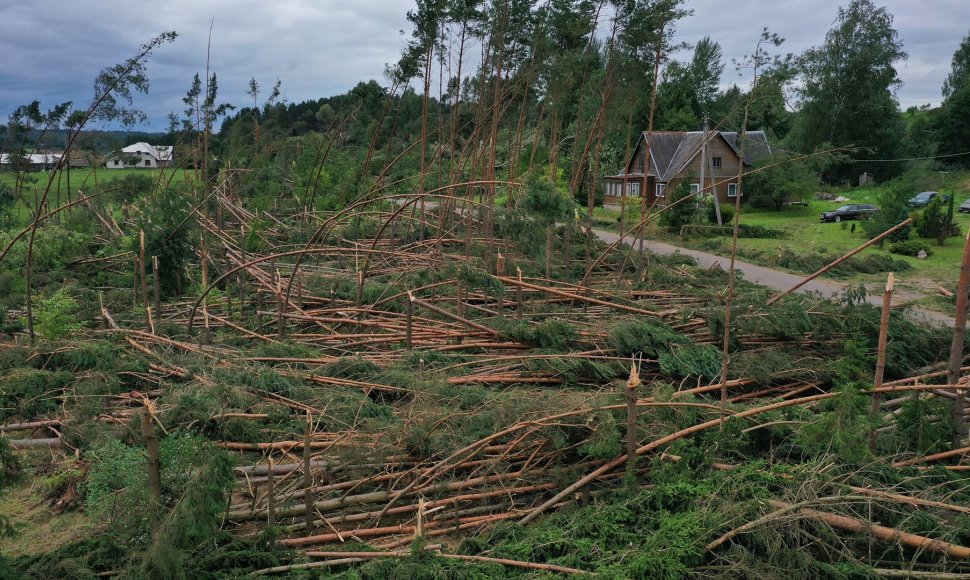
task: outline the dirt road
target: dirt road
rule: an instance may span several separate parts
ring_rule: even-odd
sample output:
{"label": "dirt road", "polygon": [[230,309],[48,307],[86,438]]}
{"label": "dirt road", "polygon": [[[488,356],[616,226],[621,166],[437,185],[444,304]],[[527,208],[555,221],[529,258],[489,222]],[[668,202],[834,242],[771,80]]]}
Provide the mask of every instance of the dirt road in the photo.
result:
{"label": "dirt road", "polygon": [[[737,260],[734,267],[743,273],[746,280],[780,291],[788,290],[803,280],[806,276],[781,271]],[[731,258],[716,255],[705,252],[683,248],[662,242],[647,239],[643,247],[654,253],[661,255],[669,255],[677,253],[694,258],[701,267],[708,268],[716,265],[723,270],[727,269]],[[847,285],[832,280],[816,279],[801,287],[797,292],[817,292],[824,297],[831,298],[843,292]],[[951,326],[956,322],[953,317],[919,307],[914,307],[909,310],[915,317]],[[911,291],[895,290],[893,298],[895,304],[906,304],[924,296]],[[593,229],[594,234],[606,243],[611,244],[617,241],[619,234],[607,230]],[[881,292],[867,297],[869,303],[879,306],[882,302]],[[623,243],[630,243],[633,238],[627,238]]]}

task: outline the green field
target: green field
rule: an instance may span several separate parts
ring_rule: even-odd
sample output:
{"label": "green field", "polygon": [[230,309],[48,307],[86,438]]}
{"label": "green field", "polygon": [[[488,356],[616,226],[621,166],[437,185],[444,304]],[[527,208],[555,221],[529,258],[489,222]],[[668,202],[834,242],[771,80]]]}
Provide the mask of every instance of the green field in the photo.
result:
{"label": "green field", "polygon": [[[66,170],[59,171],[50,187],[47,206],[53,208],[76,198],[76,193],[80,191],[89,195],[101,187],[131,175],[147,176],[155,180],[159,179],[169,183],[179,183],[192,178],[182,170],[138,169],[127,168],[119,169],[108,169],[100,168],[96,169],[71,169],[69,176]],[[20,222],[28,219],[31,214],[35,201],[42,196],[48,185],[51,173],[43,171],[27,172],[21,191],[21,199],[8,211],[15,213],[14,221]],[[6,186],[13,188],[16,184],[16,173],[11,171],[0,171],[0,187]]]}

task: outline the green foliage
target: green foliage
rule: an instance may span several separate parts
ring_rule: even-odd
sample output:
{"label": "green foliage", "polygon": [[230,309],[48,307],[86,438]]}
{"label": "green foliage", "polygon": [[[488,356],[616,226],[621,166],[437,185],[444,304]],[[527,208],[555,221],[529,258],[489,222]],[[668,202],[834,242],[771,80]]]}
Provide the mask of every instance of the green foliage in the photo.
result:
{"label": "green foliage", "polygon": [[161,291],[170,296],[179,294],[186,286],[188,263],[195,258],[194,243],[194,223],[188,189],[182,186],[170,186],[156,192],[154,196],[144,199],[139,227],[145,232],[146,256],[158,256],[159,271],[166,274],[160,278]]}
{"label": "green foliage", "polygon": [[16,368],[0,374],[0,419],[15,417],[31,419],[53,411],[59,407],[63,388],[69,384],[72,378],[71,374],[63,371],[54,372],[29,368]]}
{"label": "green foliage", "polygon": [[596,384],[602,384],[622,375],[624,371],[623,365],[593,361],[585,358],[549,358],[528,359],[523,362],[527,370],[551,374],[563,380],[565,384],[570,385],[585,382]]}
{"label": "green foliage", "polygon": [[[897,378],[912,374],[920,368],[946,358],[948,354],[952,333],[943,328],[917,324],[904,312],[893,310],[890,317],[886,367],[886,377]],[[880,323],[880,309],[870,304],[857,304],[847,308],[853,313],[849,320],[848,331],[865,336],[872,350],[877,343]]]}
{"label": "green foliage", "polygon": [[[723,225],[732,224],[735,212],[733,207],[723,203],[720,207],[720,211]],[[716,208],[714,204],[710,203],[708,206],[708,221],[712,224],[717,224]]]}
{"label": "green foliage", "polygon": [[652,578],[675,579],[690,577],[691,571],[703,558],[703,546],[710,529],[717,526],[717,518],[707,507],[716,489],[708,477],[701,476],[672,482],[659,482],[651,488],[630,494],[612,494],[609,500],[581,507],[562,510],[528,527],[501,525],[479,537],[467,538],[458,549],[462,553],[476,553],[486,550],[492,556],[567,566],[587,570],[603,578]]}
{"label": "green foliage", "polygon": [[949,407],[938,400],[926,398],[917,392],[914,396],[903,404],[901,412],[896,419],[896,432],[903,440],[908,450],[925,455],[940,452],[949,448],[952,431],[952,418]]}
{"label": "green foliage", "polygon": [[[788,233],[781,229],[755,224],[740,223],[738,226],[738,238],[767,239],[783,239],[788,237]],[[692,228],[687,231],[693,234],[704,235],[733,236],[734,227],[726,222],[726,225],[719,227]]]}
{"label": "green foliage", "polygon": [[[893,16],[886,8],[877,6],[870,0],[852,0],[846,7],[840,8],[833,26],[826,35],[824,43],[805,52],[800,59],[803,86],[800,90],[803,100],[796,131],[802,151],[811,151],[825,141],[837,147],[852,145],[861,148],[852,155],[859,161],[838,163],[831,168],[826,177],[832,179],[854,178],[864,170],[883,175],[894,170],[893,164],[866,163],[866,159],[892,159],[897,157],[903,131],[893,90],[900,84],[894,64],[907,57],[893,23]],[[864,78],[857,75],[860,70],[867,71]]]}
{"label": "green foliage", "polygon": [[[868,237],[872,239],[907,219],[911,213],[907,203],[914,193],[922,189],[922,184],[918,183],[918,174],[912,171],[891,181],[880,188],[877,194],[879,210],[871,219],[862,222],[862,227]],[[909,238],[912,226],[908,225],[896,231],[887,238],[889,242],[897,242],[904,241]]]}
{"label": "green foliage", "polygon": [[965,154],[970,148],[970,137],[964,129],[970,121],[970,35],[966,35],[952,57],[951,70],[943,84],[943,100],[942,112],[937,123],[939,154],[957,154],[945,160],[946,164],[970,167],[970,160]]}
{"label": "green foliage", "polygon": [[566,195],[556,189],[549,180],[534,176],[527,184],[526,193],[521,202],[520,207],[534,216],[537,221],[544,225],[554,224],[558,221],[569,218],[573,205]]}
{"label": "green foliage", "polygon": [[599,412],[592,416],[587,423],[590,427],[590,435],[581,448],[582,452],[593,459],[612,459],[618,457],[624,450],[617,420],[613,415],[605,412]]}
{"label": "green foliage", "polygon": [[466,288],[477,288],[482,290],[487,294],[494,296],[500,296],[505,294],[506,288],[503,283],[483,269],[475,266],[466,262],[463,262],[457,267],[456,278],[462,282]]}
{"label": "green foliage", "polygon": [[952,195],[949,201],[944,200],[942,195],[937,195],[918,215],[916,219],[915,228],[920,237],[936,239],[938,245],[942,246],[947,237],[960,235],[959,230],[953,221],[953,202]]}
{"label": "green foliage", "polygon": [[155,534],[143,557],[138,569],[140,576],[163,579],[191,578],[189,560],[191,555],[201,544],[211,542],[219,528],[230,490],[235,482],[231,458],[227,453],[209,448],[204,466],[184,485],[184,493]]}
{"label": "green foliage", "polygon": [[845,342],[844,355],[835,366],[836,379],[833,393],[837,395],[820,403],[820,412],[815,420],[802,426],[798,434],[798,442],[806,451],[819,455],[829,453],[850,464],[857,464],[869,456],[868,434],[875,426],[869,411],[870,398],[865,392],[868,374],[873,362],[865,351],[864,344],[856,339]]}
{"label": "green foliage", "polygon": [[791,201],[802,201],[814,191],[818,184],[818,180],[807,165],[801,161],[788,161],[780,163],[777,157],[773,156],[768,158],[756,167],[746,178],[744,184],[744,193],[747,202],[755,206],[771,206],[777,211],[781,211],[784,205]]}
{"label": "green foliage", "polygon": [[534,325],[524,321],[507,319],[502,318],[494,321],[492,325],[501,332],[504,338],[546,350],[553,351],[562,351],[579,339],[579,333],[575,327],[562,319],[554,318],[548,318]]}
{"label": "green foliage", "polygon": [[689,181],[685,179],[675,188],[669,192],[668,207],[660,214],[659,223],[669,231],[674,232],[679,232],[683,226],[698,223],[702,216],[702,198],[697,195],[692,195]]}
{"label": "green foliage", "polygon": [[125,204],[130,204],[135,202],[140,198],[149,194],[156,188],[157,181],[148,175],[138,174],[129,174],[120,179],[116,178],[110,179],[100,184],[101,191],[108,191],[107,197],[101,196],[97,199],[102,203],[109,200],[116,203]]}
{"label": "green foliage", "polygon": [[336,361],[323,366],[320,370],[321,375],[332,377],[366,381],[373,378],[382,371],[379,366],[360,357],[342,357]]}
{"label": "green foliage", "polygon": [[[0,499],[8,486],[20,478],[22,466],[19,458],[6,438],[0,436]],[[0,514],[0,540],[15,536],[17,532],[11,520],[4,514]],[[4,554],[0,551],[0,577],[7,578],[16,578],[20,577],[10,566]]]}
{"label": "green foliage", "polygon": [[615,324],[610,328],[606,343],[615,351],[618,356],[627,357],[641,353],[645,356],[654,359],[658,358],[662,352],[666,352],[674,344],[687,344],[688,340],[663,322],[645,319],[623,321]]}
{"label": "green foliage", "polygon": [[720,375],[721,363],[721,354],[712,345],[699,345],[691,344],[679,345],[675,344],[670,346],[669,351],[661,353],[659,359],[660,369],[664,374],[677,377],[694,377],[712,379]]}
{"label": "green foliage", "polygon": [[82,328],[82,324],[78,319],[78,311],[79,305],[76,299],[64,287],[45,297],[37,300],[33,312],[35,320],[34,325],[35,331],[41,336],[49,340],[56,340],[75,333]]}
{"label": "green foliage", "polygon": [[916,257],[921,251],[926,253],[927,256],[931,256],[933,252],[929,245],[915,240],[908,240],[895,243],[889,246],[889,252],[895,254]]}
{"label": "green foliage", "polygon": [[[866,273],[899,272],[908,270],[913,267],[906,260],[893,258],[892,256],[882,253],[869,252],[859,256],[854,256],[828,271],[829,275],[838,276],[847,276],[857,273]],[[817,252],[804,252],[796,251],[785,247],[777,259],[778,266],[802,273],[812,273],[836,260],[839,256]]]}
{"label": "green foliage", "polygon": [[744,331],[763,335],[783,340],[795,340],[800,339],[814,329],[815,325],[801,302],[792,300],[785,300],[773,306],[771,316],[740,316],[738,321],[740,326]]}
{"label": "green foliage", "polygon": [[115,439],[93,445],[85,456],[90,468],[85,488],[86,493],[85,512],[96,521],[103,522],[115,540],[133,545],[140,545],[147,540],[150,521],[148,507],[152,504],[147,475],[147,459],[141,450],[127,446]]}

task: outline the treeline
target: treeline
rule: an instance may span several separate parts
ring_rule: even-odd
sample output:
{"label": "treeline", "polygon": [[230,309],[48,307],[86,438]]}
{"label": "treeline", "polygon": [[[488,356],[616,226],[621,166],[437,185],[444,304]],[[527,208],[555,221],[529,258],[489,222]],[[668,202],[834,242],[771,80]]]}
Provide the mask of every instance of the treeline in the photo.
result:
{"label": "treeline", "polygon": [[546,174],[583,201],[596,191],[600,176],[619,170],[640,130],[699,130],[707,117],[712,128],[732,131],[756,129],[766,131],[775,146],[802,153],[833,150],[839,153],[813,169],[830,182],[852,181],[864,171],[886,179],[906,170],[906,163],[886,160],[943,156],[942,163],[967,164],[970,139],[959,128],[965,126],[970,104],[970,83],[966,83],[970,46],[966,38],[954,57],[953,71],[943,87],[944,106],[900,109],[894,92],[901,84],[896,69],[907,57],[889,11],[868,0],[855,0],[840,10],[821,43],[800,55],[783,54],[783,40],[767,32],[751,40],[752,54],[734,65],[748,80],[722,90],[726,64],[717,38],[705,37],[690,46],[673,42],[677,25],[692,13],[677,0],[598,3],[587,0],[557,0],[542,4],[528,0],[420,0],[409,16],[412,27],[410,42],[398,62],[388,68],[386,83],[363,82],[344,95],[296,103],[266,102],[260,107],[255,89],[253,104],[224,119],[217,137],[221,151],[248,160],[260,144],[316,134],[332,146],[330,164],[342,155],[360,167],[352,175],[357,185],[380,176],[392,160],[399,184],[428,186],[440,179],[517,179],[528,173]]}

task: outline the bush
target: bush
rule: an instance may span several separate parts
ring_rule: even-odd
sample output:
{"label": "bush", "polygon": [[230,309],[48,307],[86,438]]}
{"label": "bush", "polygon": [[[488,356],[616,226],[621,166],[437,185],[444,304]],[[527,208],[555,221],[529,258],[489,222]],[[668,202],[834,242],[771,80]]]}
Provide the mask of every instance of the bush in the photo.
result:
{"label": "bush", "polygon": [[[696,196],[679,203],[673,207],[665,208],[659,219],[659,223],[669,231],[674,232],[679,232],[683,226],[699,222],[700,213],[699,200]],[[690,184],[685,180],[670,193],[668,204],[669,206],[691,195]]]}
{"label": "bush", "polygon": [[916,231],[920,237],[935,239],[939,245],[943,245],[947,237],[960,236],[959,227],[953,222],[952,207],[953,200],[948,201],[944,200],[942,195],[938,195],[919,214],[914,214]]}
{"label": "bush", "polygon": [[51,340],[59,339],[74,333],[81,329],[82,325],[77,316],[79,308],[77,301],[66,289],[62,288],[45,298],[38,300],[34,308],[34,325],[36,332],[45,338]]}
{"label": "bush", "polygon": [[928,256],[932,255],[933,253],[929,245],[915,240],[908,240],[891,244],[889,248],[889,252],[894,254],[915,257],[922,251]]}
{"label": "bush", "polygon": [[[720,207],[720,211],[722,219],[722,224],[728,224],[732,222],[734,215],[734,207],[723,203]],[[712,200],[708,205],[708,210],[707,214],[708,220],[711,224],[717,224],[716,208]]]}

